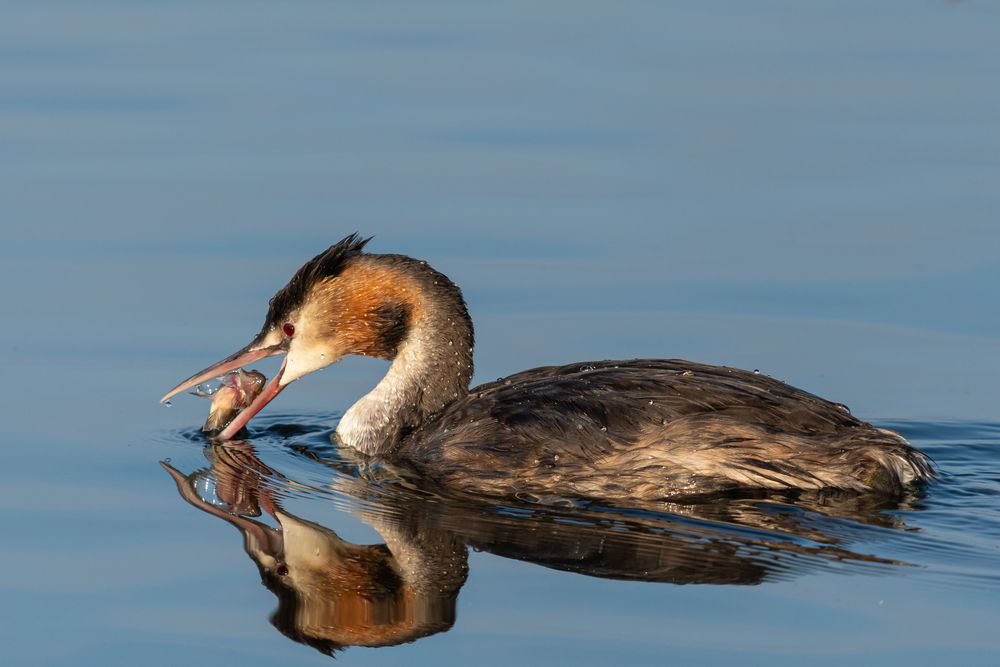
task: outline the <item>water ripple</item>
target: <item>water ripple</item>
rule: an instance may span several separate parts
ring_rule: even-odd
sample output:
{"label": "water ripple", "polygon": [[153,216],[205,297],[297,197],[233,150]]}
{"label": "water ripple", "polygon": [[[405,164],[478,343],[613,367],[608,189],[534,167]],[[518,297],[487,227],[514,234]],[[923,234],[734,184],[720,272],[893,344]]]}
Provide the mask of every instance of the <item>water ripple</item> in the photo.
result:
{"label": "water ripple", "polygon": [[[189,478],[205,501],[235,515],[258,516],[292,502],[301,513],[327,516],[330,509],[357,517],[377,529],[438,531],[474,549],[563,570],[600,577],[681,583],[754,584],[815,572],[890,573],[933,580],[940,584],[997,586],[1000,567],[1000,516],[995,497],[1000,494],[1000,424],[897,422],[891,424],[935,457],[941,476],[925,493],[892,502],[846,494],[770,494],[739,498],[717,498],[695,503],[662,503],[639,508],[612,507],[580,499],[556,497],[527,497],[502,501],[455,496],[431,489],[405,469],[384,463],[373,463],[331,444],[336,416],[292,413],[258,419],[248,441],[216,446],[192,429],[164,435],[182,447],[200,444],[208,463],[186,460]],[[266,496],[267,503],[244,501]]]}

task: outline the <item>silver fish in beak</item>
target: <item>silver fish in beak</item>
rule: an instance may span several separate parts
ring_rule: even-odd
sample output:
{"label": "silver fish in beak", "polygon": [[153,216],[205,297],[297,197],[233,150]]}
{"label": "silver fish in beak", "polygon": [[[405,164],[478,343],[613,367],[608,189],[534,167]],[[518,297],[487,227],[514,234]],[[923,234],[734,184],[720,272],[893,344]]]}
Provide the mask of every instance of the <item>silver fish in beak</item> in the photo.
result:
{"label": "silver fish in beak", "polygon": [[256,371],[246,371],[241,368],[228,373],[221,378],[221,384],[211,393],[196,390],[191,393],[211,399],[210,411],[201,431],[210,434],[217,434],[224,430],[239,414],[251,404],[264,388],[266,379],[264,375]]}
{"label": "silver fish in beak", "polygon": [[[281,381],[285,367],[284,363],[272,379],[265,385],[252,391],[252,400],[247,404],[242,404],[252,386],[248,378],[253,378],[252,374],[264,379],[262,375],[253,371],[248,373],[241,370],[243,366],[267,357],[287,353],[288,344],[285,339],[269,345],[268,337],[261,335],[241,350],[195,374],[180,383],[160,399],[162,404],[180,392],[217,378],[223,378],[225,387],[225,377],[233,371],[245,373],[245,378],[231,380],[234,384],[235,394],[228,391],[219,398],[220,417],[216,419],[211,415],[202,430],[217,431],[217,437],[223,440],[229,440],[236,434],[269,402],[285,388]],[[222,416],[231,419],[227,426],[217,429],[213,427],[223,422]]]}

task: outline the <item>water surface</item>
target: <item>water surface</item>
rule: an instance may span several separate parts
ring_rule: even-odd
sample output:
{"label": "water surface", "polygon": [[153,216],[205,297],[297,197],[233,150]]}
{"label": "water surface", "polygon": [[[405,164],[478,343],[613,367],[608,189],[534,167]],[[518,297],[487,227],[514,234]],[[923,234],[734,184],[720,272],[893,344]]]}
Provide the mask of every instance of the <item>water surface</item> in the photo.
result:
{"label": "water surface", "polygon": [[[269,619],[283,599],[268,588],[229,521],[190,506],[159,461],[199,479],[197,499],[217,503],[219,458],[197,434],[205,402],[187,397],[164,409],[155,400],[180,379],[243,345],[260,326],[267,300],[303,261],[351,231],[377,235],[371,250],[420,256],[461,284],[477,327],[477,382],[533,366],[600,358],[677,357],[760,370],[851,407],[855,414],[900,431],[935,458],[942,477],[924,493],[893,507],[828,498],[743,498],[718,506],[648,510],[433,501],[378,471],[360,470],[326,441],[339,415],[376,382],[385,364],[354,359],[295,383],[254,426],[247,473],[224,489],[270,489],[270,505],[350,544],[383,544],[395,534],[425,534],[468,578],[451,577],[425,608],[425,636],[394,647],[340,649],[337,660],[350,664],[732,663],[995,664],[1000,647],[1000,429],[997,425],[1000,167],[1000,11],[986,2],[842,2],[514,3],[120,2],[35,2],[7,8],[0,29],[0,201],[4,203],[0,352],[4,367],[0,500],[5,527],[0,556],[5,664],[330,664],[317,649],[287,636]],[[264,506],[255,521],[275,526]]]}

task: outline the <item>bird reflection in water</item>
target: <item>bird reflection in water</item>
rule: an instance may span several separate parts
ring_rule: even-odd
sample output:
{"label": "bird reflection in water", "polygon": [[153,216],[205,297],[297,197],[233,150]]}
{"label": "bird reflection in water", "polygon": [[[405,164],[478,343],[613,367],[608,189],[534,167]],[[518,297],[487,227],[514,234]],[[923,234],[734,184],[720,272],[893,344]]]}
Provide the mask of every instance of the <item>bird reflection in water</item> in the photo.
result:
{"label": "bird reflection in water", "polygon": [[[166,463],[160,463],[173,478],[182,497],[192,505],[235,526],[243,535],[245,553],[256,563],[263,583],[279,600],[270,621],[286,636],[329,654],[342,647],[353,645],[376,647],[403,643],[449,629],[455,621],[455,601],[467,574],[467,548],[446,533],[416,534],[404,523],[375,526],[386,543],[364,546],[345,541],[330,529],[283,511],[271,486],[283,478],[261,462],[246,443],[206,448],[212,468],[185,475]],[[249,517],[261,517],[263,510],[274,518],[277,528]],[[213,489],[217,503],[202,497],[202,491]]]}
{"label": "bird reflection in water", "polygon": [[[392,472],[380,468],[380,480],[366,479],[353,461],[310,457],[331,467],[329,487],[315,492],[343,494],[356,502],[357,514],[383,539],[383,544],[363,545],[347,542],[329,528],[284,511],[279,500],[289,490],[311,488],[264,464],[248,442],[211,443],[204,449],[211,466],[186,475],[162,462],[186,502],[235,526],[243,535],[245,552],[256,564],[264,584],[279,600],[270,621],[286,636],[328,654],[351,645],[376,647],[400,644],[451,629],[456,617],[456,600],[468,572],[468,548],[566,571],[605,578],[653,582],[751,585],[823,569],[895,568],[906,563],[849,550],[851,541],[877,541],[880,531],[906,529],[900,514],[886,511],[911,508],[912,498],[890,501],[882,496],[813,494],[796,496],[708,497],[683,504],[670,503],[644,509],[514,502],[499,505],[475,499],[448,497],[413,487],[403,479],[385,480]],[[277,526],[257,519],[267,513]]]}

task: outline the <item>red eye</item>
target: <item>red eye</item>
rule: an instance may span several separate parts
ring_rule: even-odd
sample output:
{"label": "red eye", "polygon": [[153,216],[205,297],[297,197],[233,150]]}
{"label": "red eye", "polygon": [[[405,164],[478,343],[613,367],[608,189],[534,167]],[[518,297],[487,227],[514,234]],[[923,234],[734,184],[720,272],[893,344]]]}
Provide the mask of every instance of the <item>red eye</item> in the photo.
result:
{"label": "red eye", "polygon": [[288,337],[294,336],[295,328],[293,324],[289,323],[285,323],[282,328],[284,334]]}

